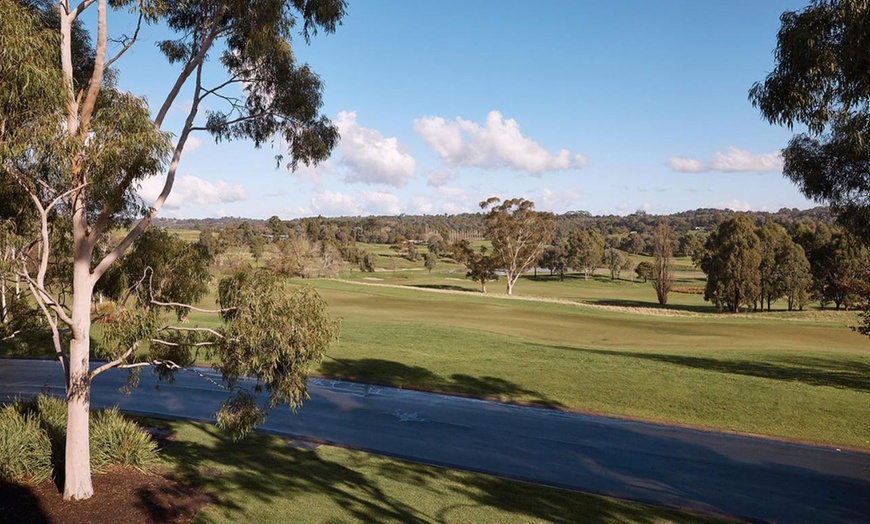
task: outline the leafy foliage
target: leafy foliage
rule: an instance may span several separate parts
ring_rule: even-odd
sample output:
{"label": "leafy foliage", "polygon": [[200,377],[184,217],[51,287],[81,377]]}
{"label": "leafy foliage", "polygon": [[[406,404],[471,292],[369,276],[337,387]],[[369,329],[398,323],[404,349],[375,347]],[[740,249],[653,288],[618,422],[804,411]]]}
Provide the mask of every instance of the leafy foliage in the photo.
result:
{"label": "leafy foliage", "polygon": [[117,408],[95,411],[90,423],[91,460],[92,468],[97,471],[103,471],[109,467],[118,465],[131,467],[141,470],[147,470],[156,463],[158,457],[157,446],[148,433],[135,423],[121,414]]}
{"label": "leafy foliage", "polygon": [[226,325],[220,346],[218,367],[233,388],[243,376],[256,378],[258,389],[265,388],[268,392],[268,403],[271,408],[284,402],[295,409],[306,396],[306,377],[311,365],[320,361],[328,345],[337,335],[338,324],[329,317],[326,304],[313,288],[307,287],[300,288],[288,293],[282,281],[269,271],[247,269],[222,280],[219,285],[219,304],[225,309],[222,315]]}
{"label": "leafy foliage", "polygon": [[604,239],[601,234],[596,231],[590,230],[573,230],[568,238],[568,244],[570,265],[576,269],[582,269],[587,280],[589,276],[602,261],[604,256]]}
{"label": "leafy foliage", "polygon": [[760,267],[761,261],[760,242],[748,217],[739,216],[722,223],[719,228],[708,237],[706,248],[708,253],[701,265],[702,269],[707,275],[707,280],[704,298],[719,307],[737,314],[741,305],[753,305],[760,294]]}
{"label": "leafy foliage", "polygon": [[[54,476],[60,476],[63,468],[64,442],[66,437],[66,403],[58,398],[40,395],[26,402],[17,401],[0,408],[0,478],[15,482],[27,480],[37,483]],[[156,463],[158,457],[156,445],[147,432],[114,409],[95,411],[90,421],[90,453],[94,470],[103,471],[112,466],[130,466],[144,471]]]}
{"label": "leafy foliage", "polygon": [[808,132],[795,135],[783,153],[785,175],[793,181],[808,198],[829,203],[844,225],[866,241],[870,241],[870,75],[870,55],[866,52],[870,44],[870,5],[864,0],[815,0],[802,11],[786,11],[781,17],[782,25],[777,35],[776,66],[763,82],[754,83],[748,97],[770,123],[791,127],[797,124],[806,124]]}
{"label": "leafy foliage", "polygon": [[497,281],[499,278],[497,271],[499,267],[499,262],[492,254],[488,254],[488,250],[485,246],[481,246],[478,251],[475,252],[467,240],[461,240],[451,245],[452,257],[458,262],[466,266],[467,270],[466,277],[481,284],[481,292],[486,293],[486,282]]}
{"label": "leafy foliage", "polygon": [[673,286],[674,282],[672,271],[673,249],[673,233],[667,218],[660,219],[653,236],[653,253],[654,259],[652,276],[653,284],[659,304],[667,304],[668,299],[668,295]]}
{"label": "leafy foliage", "polygon": [[12,482],[30,481],[34,483],[39,483],[51,477],[52,473],[51,444],[47,435],[42,429],[36,417],[31,413],[25,412],[14,405],[0,406],[0,479]]}
{"label": "leafy foliage", "polygon": [[487,238],[492,242],[494,259],[498,261],[499,269],[504,270],[507,283],[507,294],[512,294],[514,285],[520,276],[536,262],[553,237],[553,214],[548,212],[539,212],[534,210],[534,202],[521,198],[509,199],[502,202],[499,198],[493,197],[479,204],[486,212],[484,219],[486,226]]}
{"label": "leafy foliage", "polygon": [[[161,228],[150,227],[135,241],[130,252],[116,265],[112,267],[98,284],[97,290],[113,300],[125,301],[128,295],[132,294],[139,305],[147,309],[155,309],[155,302],[193,304],[206,294],[211,276],[209,272],[210,259],[207,247],[200,243],[192,244]],[[174,309],[181,320],[187,313],[187,308],[178,306]]]}

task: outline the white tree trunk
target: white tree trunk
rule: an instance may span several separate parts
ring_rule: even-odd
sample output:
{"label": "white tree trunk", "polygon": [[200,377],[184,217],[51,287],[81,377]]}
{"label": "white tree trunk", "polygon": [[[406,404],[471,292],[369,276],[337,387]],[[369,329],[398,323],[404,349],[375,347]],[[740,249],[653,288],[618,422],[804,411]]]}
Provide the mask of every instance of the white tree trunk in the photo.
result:
{"label": "white tree trunk", "polygon": [[7,318],[7,300],[6,295],[7,291],[6,280],[5,274],[0,277],[0,322],[5,323]]}
{"label": "white tree trunk", "polygon": [[63,500],[81,500],[89,498],[93,495],[93,487],[91,478],[89,444],[89,415],[90,387],[89,352],[90,308],[93,286],[90,276],[90,257],[82,256],[83,246],[78,246],[74,263],[72,311],[71,312],[73,337],[70,344],[69,375],[67,394],[67,409],[68,413],[65,454],[65,475]]}

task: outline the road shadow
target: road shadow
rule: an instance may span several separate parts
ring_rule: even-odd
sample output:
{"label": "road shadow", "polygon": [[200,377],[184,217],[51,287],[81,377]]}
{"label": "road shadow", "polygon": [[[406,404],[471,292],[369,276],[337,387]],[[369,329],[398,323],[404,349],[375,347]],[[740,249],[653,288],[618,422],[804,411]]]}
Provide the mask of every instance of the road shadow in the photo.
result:
{"label": "road shadow", "polygon": [[[321,522],[398,522],[411,524],[445,522],[473,522],[484,516],[498,515],[496,521],[511,522],[543,521],[564,524],[579,522],[631,522],[643,524],[663,521],[679,523],[699,522],[696,516],[640,506],[619,500],[601,498],[569,490],[549,489],[499,478],[384,458],[379,456],[327,447],[304,450],[281,438],[255,434],[240,442],[233,442],[211,425],[194,424],[205,436],[200,443],[187,439],[173,441],[164,451],[164,456],[181,476],[181,480],[217,497],[215,510],[225,514],[225,518],[238,518],[250,509],[252,496],[255,504],[269,505],[277,515],[286,510],[291,518],[294,505],[315,503],[322,508]],[[413,486],[418,498],[401,497],[404,486]]]}
{"label": "road shadow", "polygon": [[742,375],[776,380],[798,382],[815,386],[825,386],[864,392],[870,392],[870,363],[853,360],[842,361],[797,355],[787,356],[765,357],[769,360],[740,360],[680,355],[595,349],[587,349],[565,346],[547,346],[555,349],[584,352],[592,354],[606,355],[668,363],[686,367],[728,374]]}
{"label": "road shadow", "polygon": [[482,398],[529,403],[554,408],[565,407],[561,403],[540,392],[532,390],[502,378],[491,376],[474,376],[466,374],[454,374],[448,377],[437,374],[422,366],[411,366],[393,361],[369,358],[357,359],[333,359],[322,362],[319,373],[331,378],[384,385],[403,388],[445,392]]}

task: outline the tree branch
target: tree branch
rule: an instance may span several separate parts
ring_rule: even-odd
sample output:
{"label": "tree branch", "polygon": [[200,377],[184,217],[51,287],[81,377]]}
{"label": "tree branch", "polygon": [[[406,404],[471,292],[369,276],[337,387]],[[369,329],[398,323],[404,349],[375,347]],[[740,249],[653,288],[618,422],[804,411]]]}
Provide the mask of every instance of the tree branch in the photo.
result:
{"label": "tree branch", "polygon": [[151,303],[155,305],[167,307],[182,307],[190,309],[196,311],[207,313],[220,313],[230,311],[237,309],[236,307],[225,308],[221,309],[206,309],[200,308],[186,304],[173,302],[162,302],[154,300],[151,300]]}
{"label": "tree branch", "polygon": [[137,25],[132,37],[126,39],[126,42],[124,46],[116,55],[106,62],[105,67],[107,69],[122,56],[125,52],[129,50],[136,41],[140,30],[143,17],[142,11],[141,10],[138,18]]}
{"label": "tree branch", "polygon": [[[105,272],[145,230],[162,207],[171,191],[184,146],[189,135],[195,118],[197,114],[201,90],[202,61],[197,65],[196,85],[194,95],[194,100],[175,148],[172,160],[167,173],[167,179],[161,192],[148,212],[125,237],[122,241],[105,256],[94,269],[91,274],[92,282],[96,282]],[[156,130],[159,130],[159,125],[155,124]]]}
{"label": "tree branch", "polygon": [[[201,42],[198,52],[192,56],[183,69],[163,103],[155,119],[155,128],[159,130],[169,110],[173,104],[183,86],[194,71],[200,68],[204,59],[214,40],[217,36],[220,30],[218,22],[223,14],[223,8],[215,17],[212,22],[210,31]],[[195,96],[194,105],[198,103]]]}
{"label": "tree branch", "polygon": [[[70,22],[74,21],[77,17],[91,5],[97,0],[84,0],[72,11],[71,16]],[[68,10],[66,14],[71,14]]]}
{"label": "tree branch", "polygon": [[[96,0],[98,3],[98,18],[97,39],[95,50],[94,69],[88,85],[87,94],[81,109],[79,135],[83,138],[89,127],[90,120],[96,105],[96,100],[101,88],[103,76],[105,69],[105,62],[107,35],[107,23],[106,19],[107,15],[107,0]],[[89,1],[95,0],[85,0],[82,5]]]}
{"label": "tree branch", "polygon": [[214,342],[203,342],[187,344],[183,344],[179,343],[171,342],[159,339],[149,339],[150,342],[171,347],[198,347],[211,346],[217,344]]}
{"label": "tree branch", "polygon": [[115,359],[91,371],[88,378],[92,379],[101,373],[107,370],[117,366],[126,360],[135,350],[138,346],[138,342],[136,342],[126,351],[122,355]]}
{"label": "tree branch", "polygon": [[175,331],[198,332],[207,332],[213,334],[219,338],[224,339],[224,335],[210,328],[192,327],[171,326],[167,325],[159,329],[162,331]]}

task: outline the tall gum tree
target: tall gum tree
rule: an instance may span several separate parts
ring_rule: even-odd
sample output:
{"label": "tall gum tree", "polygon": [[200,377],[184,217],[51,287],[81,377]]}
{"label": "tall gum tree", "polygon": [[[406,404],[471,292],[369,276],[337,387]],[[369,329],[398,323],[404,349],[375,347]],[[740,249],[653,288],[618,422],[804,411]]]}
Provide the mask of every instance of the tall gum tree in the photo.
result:
{"label": "tall gum tree", "polygon": [[[43,109],[48,122],[17,157],[30,160],[29,170],[4,156],[4,174],[14,178],[26,192],[38,223],[38,234],[18,269],[51,327],[56,351],[65,373],[68,414],[63,499],[87,499],[93,494],[90,470],[88,423],[90,382],[107,368],[127,366],[135,346],[126,349],[106,364],[92,370],[90,338],[92,297],[96,283],[143,233],[170,196],[184,146],[193,132],[206,131],[217,140],[247,139],[257,148],[278,138],[287,146],[287,166],[295,169],[300,161],[308,165],[326,159],[339,138],[334,124],[320,114],[322,83],[307,65],[296,63],[290,40],[295,29],[307,41],[320,31],[333,32],[346,12],[344,0],[202,0],[184,3],[168,0],[59,0],[50,10],[56,14],[55,47],[60,64],[55,85],[51,66],[43,66],[46,78],[40,84],[58,105]],[[112,88],[114,70],[152,24],[165,26],[175,37],[158,43],[159,50],[176,69],[176,76],[166,80],[167,91],[152,121],[145,100]],[[58,297],[47,283],[57,216],[69,229],[71,266],[65,277],[70,297]],[[166,182],[154,203],[136,213],[135,189],[139,181],[163,169]],[[138,21],[132,35],[110,35],[108,9],[130,10]],[[138,216],[121,241],[103,251],[96,245],[121,218]],[[173,107],[187,112],[182,125],[173,131],[178,140],[171,147],[163,125]],[[82,31],[85,12],[94,11],[93,45],[82,47],[76,33]],[[216,78],[215,69],[224,75],[214,84],[205,84],[205,78]],[[181,92],[190,97],[190,105],[177,103]],[[61,333],[69,332],[69,344],[63,348]],[[214,109],[201,115],[204,100]],[[244,367],[229,373],[261,371]],[[266,381],[283,379],[266,373]],[[38,76],[41,70],[23,72]]]}
{"label": "tall gum tree", "polygon": [[481,208],[487,211],[484,217],[486,225],[487,237],[493,244],[493,257],[498,260],[501,269],[505,271],[506,291],[508,295],[512,295],[514,286],[521,275],[536,263],[546,247],[552,241],[554,229],[552,213],[534,211],[534,202],[520,198],[502,201],[495,196],[479,204]]}

